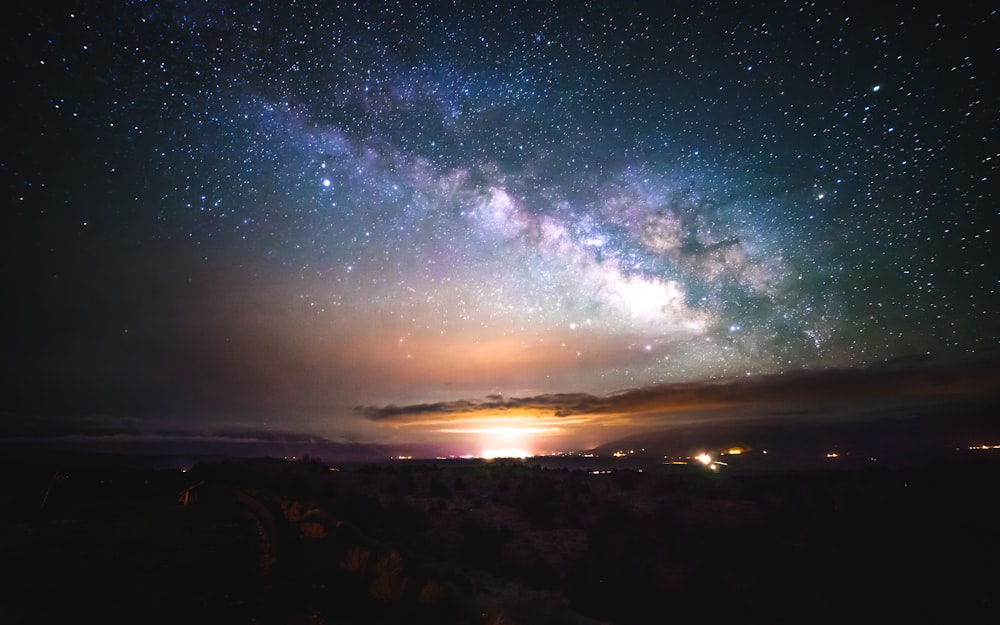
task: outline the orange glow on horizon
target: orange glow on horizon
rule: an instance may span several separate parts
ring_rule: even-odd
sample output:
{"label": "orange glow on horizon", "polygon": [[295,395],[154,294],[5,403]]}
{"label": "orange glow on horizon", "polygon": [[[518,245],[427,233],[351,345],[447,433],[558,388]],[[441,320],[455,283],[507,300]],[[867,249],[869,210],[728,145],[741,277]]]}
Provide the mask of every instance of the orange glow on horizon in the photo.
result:
{"label": "orange glow on horizon", "polygon": [[474,427],[466,428],[461,427],[440,429],[435,431],[442,433],[457,434],[482,434],[492,436],[538,436],[559,433],[564,429],[555,426],[543,427],[502,426],[478,428]]}
{"label": "orange glow on horizon", "polygon": [[481,452],[480,457],[485,459],[506,458],[519,458],[521,459],[531,457],[533,454],[525,450],[511,448],[509,449],[485,449]]}

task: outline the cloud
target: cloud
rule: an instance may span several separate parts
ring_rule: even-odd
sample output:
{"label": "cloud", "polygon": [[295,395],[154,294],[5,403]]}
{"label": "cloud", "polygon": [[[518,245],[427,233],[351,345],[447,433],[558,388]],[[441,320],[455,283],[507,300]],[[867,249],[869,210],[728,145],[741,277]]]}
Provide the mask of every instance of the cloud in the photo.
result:
{"label": "cloud", "polygon": [[290,443],[327,443],[331,441],[313,434],[288,430],[237,427],[204,429],[176,424],[165,425],[159,420],[100,414],[63,416],[4,413],[0,415],[0,438],[8,440],[99,440],[192,441],[197,440]]}
{"label": "cloud", "polygon": [[475,414],[514,412],[551,412],[556,416],[568,416],[573,413],[567,411],[567,406],[583,406],[598,398],[584,393],[569,393],[565,394],[550,394],[524,398],[504,398],[498,395],[491,395],[483,400],[459,400],[402,406],[390,405],[384,407],[358,406],[354,412],[369,420],[391,422],[419,421],[421,417],[442,417],[451,416],[460,417]]}
{"label": "cloud", "polygon": [[31,454],[45,451],[138,456],[202,455],[223,457],[300,456],[304,454],[333,461],[348,460],[369,460],[392,457],[401,453],[433,456],[441,453],[440,449],[427,445],[397,445],[351,440],[335,440],[304,431],[250,427],[209,428],[205,429],[173,425],[165,427],[160,422],[146,422],[133,418],[104,415],[44,416],[10,413],[1,413],[0,418],[0,449],[6,454]]}
{"label": "cloud", "polygon": [[716,413],[720,410],[730,410],[733,415],[763,415],[773,418],[805,418],[828,409],[859,412],[881,407],[916,405],[930,402],[999,401],[1000,394],[1000,359],[990,358],[951,362],[928,359],[906,359],[859,369],[833,369],[754,377],[748,379],[654,385],[602,396],[584,393],[565,393],[506,398],[494,395],[483,399],[467,399],[400,406],[360,406],[355,409],[356,414],[381,424],[396,427],[440,427],[444,424],[473,419],[532,418],[550,423],[603,425],[621,423],[658,425],[681,413]]}

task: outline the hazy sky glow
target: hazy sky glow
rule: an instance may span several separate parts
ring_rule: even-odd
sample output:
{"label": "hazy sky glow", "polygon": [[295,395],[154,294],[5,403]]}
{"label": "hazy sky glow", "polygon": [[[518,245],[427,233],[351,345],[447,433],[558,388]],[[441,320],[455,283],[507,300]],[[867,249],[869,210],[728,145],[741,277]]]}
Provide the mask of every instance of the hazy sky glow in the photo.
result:
{"label": "hazy sky glow", "polygon": [[[480,3],[355,6],[332,3],[90,3],[52,7],[22,4],[3,27],[10,100],[0,179],[5,193],[4,277],[13,295],[4,311],[3,406],[9,414],[87,416],[135,422],[139,431],[293,431],[333,440],[416,441],[516,448],[590,444],[678,413],[796,403],[858,396],[876,402],[895,393],[879,363],[918,354],[960,364],[997,346],[998,270],[994,255],[1000,157],[997,141],[1000,14],[985,8],[872,8],[869,3],[582,3],[494,7]],[[787,397],[800,376],[829,369],[856,371],[850,383],[819,374],[812,394]],[[969,383],[975,395],[991,385],[996,369],[961,366],[993,375]],[[932,384],[926,394],[944,398],[954,392]]]}

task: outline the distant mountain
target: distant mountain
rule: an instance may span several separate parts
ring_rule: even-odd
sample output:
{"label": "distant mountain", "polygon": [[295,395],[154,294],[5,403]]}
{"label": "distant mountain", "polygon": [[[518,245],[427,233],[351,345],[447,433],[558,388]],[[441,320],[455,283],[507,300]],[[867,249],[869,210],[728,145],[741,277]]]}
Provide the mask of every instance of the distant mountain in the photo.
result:
{"label": "distant mountain", "polygon": [[439,455],[435,449],[417,445],[406,446],[361,442],[342,442],[313,437],[275,437],[220,435],[196,435],[188,434],[177,436],[116,434],[103,436],[42,436],[0,437],[0,450],[5,457],[36,458],[73,457],[86,458],[88,463],[151,468],[185,468],[197,463],[235,459],[265,457],[296,459],[307,457],[322,460],[331,464],[380,461],[399,456],[432,457]]}

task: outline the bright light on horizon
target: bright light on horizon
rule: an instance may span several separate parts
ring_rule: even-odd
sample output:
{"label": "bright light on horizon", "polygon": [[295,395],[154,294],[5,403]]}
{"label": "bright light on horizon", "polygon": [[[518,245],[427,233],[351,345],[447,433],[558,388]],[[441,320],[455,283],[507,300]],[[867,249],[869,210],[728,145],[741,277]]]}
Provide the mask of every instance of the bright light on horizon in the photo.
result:
{"label": "bright light on horizon", "polygon": [[540,423],[534,418],[516,418],[498,419],[490,419],[438,430],[440,433],[470,435],[482,446],[478,457],[485,459],[502,458],[528,458],[536,455],[538,439],[551,436],[564,431],[561,426],[544,422]]}
{"label": "bright light on horizon", "polygon": [[522,449],[484,449],[479,456],[484,459],[511,458],[515,458],[522,459],[532,457],[532,453]]}

